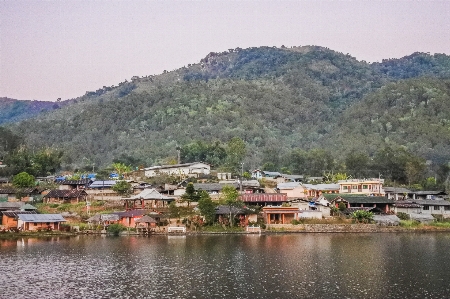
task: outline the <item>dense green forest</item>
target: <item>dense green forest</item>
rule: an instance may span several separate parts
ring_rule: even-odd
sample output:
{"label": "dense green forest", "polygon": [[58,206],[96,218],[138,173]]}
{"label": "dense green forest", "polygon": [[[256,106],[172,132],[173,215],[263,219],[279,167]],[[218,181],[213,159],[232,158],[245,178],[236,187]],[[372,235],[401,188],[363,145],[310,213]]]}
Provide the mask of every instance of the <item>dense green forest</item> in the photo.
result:
{"label": "dense green forest", "polygon": [[[377,176],[381,174],[406,183],[423,179],[413,175],[419,171],[423,177],[438,175],[444,180],[450,155],[450,55],[418,53],[399,59],[392,59],[370,64],[323,47],[308,46],[287,48],[266,47],[243,49],[238,48],[219,53],[210,53],[198,63],[153,76],[136,77],[113,86],[87,92],[79,98],[59,103],[58,109],[40,113],[38,118],[31,118],[7,125],[11,132],[20,136],[28,148],[61,151],[61,167],[65,169],[79,169],[91,167],[103,167],[115,160],[134,166],[176,162],[177,149],[181,150],[182,162],[201,160],[211,163],[217,168],[235,171],[242,161],[246,170],[258,168],[313,175],[321,175],[325,173],[345,172],[357,176]],[[402,173],[397,173],[383,162],[389,154],[396,157],[392,162]],[[246,149],[237,156],[233,150],[240,140]],[[354,161],[360,161],[361,166],[355,165]]]}

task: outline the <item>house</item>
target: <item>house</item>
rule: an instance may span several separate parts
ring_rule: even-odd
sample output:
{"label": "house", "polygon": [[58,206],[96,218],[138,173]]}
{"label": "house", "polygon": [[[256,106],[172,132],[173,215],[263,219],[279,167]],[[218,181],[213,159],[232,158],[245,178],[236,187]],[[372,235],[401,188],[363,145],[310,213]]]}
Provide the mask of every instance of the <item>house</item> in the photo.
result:
{"label": "house", "polygon": [[[160,193],[155,189],[151,188],[152,189],[146,189],[142,190],[139,194],[134,195],[128,198],[124,198],[126,207],[128,209],[135,209],[139,207],[143,209],[154,208],[162,208],[167,206],[170,202],[176,200],[166,196]],[[138,202],[138,205],[135,204]]]}
{"label": "house", "polygon": [[210,194],[220,194],[224,186],[231,186],[237,189],[237,191],[240,187],[238,183],[234,182],[232,183],[194,183],[194,189],[198,191],[201,190],[207,191]]}
{"label": "house", "polygon": [[130,211],[119,212],[113,213],[118,215],[119,219],[119,223],[127,227],[133,227],[137,226],[135,221],[141,218],[146,212],[143,210],[128,210]]}
{"label": "house", "polygon": [[91,225],[93,224],[106,226],[110,224],[117,223],[118,223],[119,219],[119,216],[116,214],[97,214],[87,219],[87,222]]}
{"label": "house", "polygon": [[325,197],[321,196],[317,198],[307,199],[301,199],[293,201],[291,204],[294,207],[298,207],[302,212],[307,211],[316,211],[321,212],[321,216],[320,218],[324,217],[328,217],[332,214],[331,213],[330,203]]}
{"label": "house", "polygon": [[73,180],[67,180],[61,181],[58,189],[61,190],[83,190],[90,186],[93,182],[91,179],[85,178],[87,179]]}
{"label": "house", "polygon": [[379,212],[388,213],[392,208],[395,201],[387,198],[383,196],[362,196],[342,195],[342,194],[331,200],[331,204],[338,208],[340,203],[344,203],[347,208],[371,208],[371,210],[375,212]]}
{"label": "house", "polygon": [[97,180],[90,184],[89,186],[86,190],[86,191],[89,196],[89,198],[92,198],[98,200],[119,200],[122,198],[111,188],[118,182],[114,180]]}
{"label": "house", "polygon": [[75,189],[69,190],[62,190],[54,189],[56,190],[52,190],[47,194],[45,195],[43,199],[44,203],[74,203],[85,202],[87,199],[88,193],[84,190],[79,190]]}
{"label": "house", "polygon": [[277,189],[281,192],[286,194],[288,198],[306,198],[307,196],[306,190],[303,184],[299,182],[289,182],[285,183],[278,183],[277,185]]}
{"label": "house", "polygon": [[247,193],[239,195],[238,199],[245,203],[246,204],[250,205],[269,206],[269,205],[274,206],[280,206],[288,201],[287,194],[285,193]]}
{"label": "house", "polygon": [[340,180],[338,181],[339,189],[338,193],[343,194],[349,193],[354,194],[370,195],[377,196],[384,196],[385,194],[383,187],[384,179],[374,178],[372,179],[358,179]]}
{"label": "house", "polygon": [[163,174],[176,176],[189,177],[198,177],[202,175],[210,175],[210,165],[202,162],[195,162],[193,163],[188,163],[171,165],[155,166],[149,167],[144,169],[144,173],[146,177],[152,177]]}
{"label": "house", "polygon": [[394,209],[393,209],[395,213],[401,212],[409,214],[422,214],[435,215],[439,215],[445,218],[450,218],[450,201],[444,200],[429,200],[425,199],[423,200],[412,200],[398,201],[394,203]]}
{"label": "house", "polygon": [[335,194],[339,193],[339,185],[337,184],[303,184],[307,196],[310,197],[319,197],[323,194]]}
{"label": "house", "polygon": [[148,229],[152,229],[156,228],[156,224],[158,223],[155,219],[147,215],[146,215],[135,221],[137,229],[145,228]]}
{"label": "house", "polygon": [[9,201],[18,201],[18,200],[26,202],[29,201],[33,202],[31,201],[39,200],[41,196],[39,189],[35,187],[31,187],[33,188],[21,188],[23,189],[15,188],[4,188],[0,189],[0,198],[6,198],[8,202]]}
{"label": "house", "polygon": [[21,207],[25,205],[25,203],[23,202],[0,202],[0,212],[5,211],[18,211],[22,208]]}
{"label": "house", "polygon": [[263,207],[263,213],[266,224],[270,225],[271,224],[290,224],[292,220],[297,220],[299,219],[299,215],[301,212],[298,208],[294,207],[288,207],[278,206],[276,207]]}
{"label": "house", "polygon": [[251,178],[259,180],[259,179],[263,179],[273,181],[280,183],[282,183],[286,181],[286,180],[281,173],[277,172],[266,171],[262,171],[258,169],[257,169],[253,171],[251,175]]}
{"label": "house", "polygon": [[59,230],[60,223],[66,221],[61,214],[18,214],[18,228],[26,231],[47,230]]}
{"label": "house", "polygon": [[413,192],[408,189],[399,187],[383,187],[384,191],[387,198],[395,200],[407,200],[408,198],[408,194],[412,193],[410,192]]}
{"label": "house", "polygon": [[1,216],[1,225],[6,228],[17,228],[18,226],[18,214],[36,214],[36,211],[29,211],[18,210],[14,211],[6,211],[0,212]]}
{"label": "house", "polygon": [[287,182],[303,182],[305,178],[304,177],[303,175],[296,175],[286,174],[282,174],[282,176],[285,180]]}
{"label": "house", "polygon": [[446,192],[442,191],[414,191],[408,193],[409,198],[412,198],[412,200],[417,200],[415,199],[421,200],[425,199],[432,200],[442,200],[446,198],[448,196]]}
{"label": "house", "polygon": [[230,213],[231,213],[233,217],[238,219],[240,226],[247,226],[249,222],[257,222],[257,214],[250,209],[236,207],[224,205],[218,205],[215,209],[216,220],[218,223],[228,225],[229,221]]}

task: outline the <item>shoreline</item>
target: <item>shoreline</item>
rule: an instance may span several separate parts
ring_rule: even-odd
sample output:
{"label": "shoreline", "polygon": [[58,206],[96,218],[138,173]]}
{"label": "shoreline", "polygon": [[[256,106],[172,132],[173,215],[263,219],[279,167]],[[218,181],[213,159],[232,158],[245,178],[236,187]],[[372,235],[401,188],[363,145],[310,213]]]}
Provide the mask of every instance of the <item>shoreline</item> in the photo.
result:
{"label": "shoreline", "polygon": [[[184,233],[155,232],[148,234],[141,234],[136,232],[124,231],[119,236],[141,236],[164,235],[168,236],[207,235],[260,235],[283,234],[296,234],[319,233],[342,233],[346,234],[351,233],[411,233],[442,232],[450,232],[450,228],[446,228],[430,226],[414,227],[388,226],[381,226],[374,224],[306,224],[302,225],[298,225],[294,228],[291,227],[287,228],[269,228],[258,232],[236,231],[188,231]],[[83,235],[99,236],[100,235],[106,236],[107,234],[100,232],[91,232],[87,233],[83,232],[12,232],[0,233],[0,240],[7,239],[13,239],[25,237],[30,238],[67,237],[71,237]]]}

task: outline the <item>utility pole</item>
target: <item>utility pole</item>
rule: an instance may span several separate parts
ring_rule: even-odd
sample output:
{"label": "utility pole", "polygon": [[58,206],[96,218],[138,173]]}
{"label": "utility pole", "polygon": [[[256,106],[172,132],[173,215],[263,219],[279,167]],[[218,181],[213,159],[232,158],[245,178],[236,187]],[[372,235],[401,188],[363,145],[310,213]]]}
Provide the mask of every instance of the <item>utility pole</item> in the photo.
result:
{"label": "utility pole", "polygon": [[244,163],[242,161],[241,163],[241,168],[240,183],[240,192],[242,195],[242,188],[243,172],[243,167]]}

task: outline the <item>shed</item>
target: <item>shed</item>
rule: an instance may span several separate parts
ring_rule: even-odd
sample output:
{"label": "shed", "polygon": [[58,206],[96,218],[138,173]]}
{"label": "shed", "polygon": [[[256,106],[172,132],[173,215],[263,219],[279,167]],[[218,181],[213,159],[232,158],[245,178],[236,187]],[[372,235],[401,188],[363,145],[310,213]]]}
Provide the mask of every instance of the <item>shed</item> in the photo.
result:
{"label": "shed", "polygon": [[61,214],[18,214],[18,227],[22,228],[22,229],[27,231],[32,230],[30,231],[39,230],[58,230],[60,223],[66,221]]}

